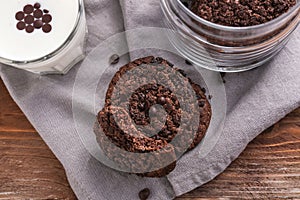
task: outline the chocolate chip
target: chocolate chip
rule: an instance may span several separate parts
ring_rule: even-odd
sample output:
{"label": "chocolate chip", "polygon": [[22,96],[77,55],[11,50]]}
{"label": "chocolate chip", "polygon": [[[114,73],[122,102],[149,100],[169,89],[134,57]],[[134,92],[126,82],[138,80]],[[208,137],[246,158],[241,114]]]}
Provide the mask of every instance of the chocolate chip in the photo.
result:
{"label": "chocolate chip", "polygon": [[224,78],[226,74],[225,72],[220,72],[221,77]]}
{"label": "chocolate chip", "polygon": [[188,65],[192,65],[192,63],[188,60],[186,58],[185,63]]}
{"label": "chocolate chip", "polygon": [[32,25],[28,25],[25,30],[26,30],[27,33],[32,33],[34,31],[34,27]]}
{"label": "chocolate chip", "polygon": [[41,7],[40,3],[35,3],[34,6],[34,8],[39,9]]}
{"label": "chocolate chip", "polygon": [[48,23],[52,21],[52,16],[50,14],[46,14],[42,17],[42,21],[45,23]]}
{"label": "chocolate chip", "polygon": [[31,15],[27,15],[24,20],[26,24],[32,24],[34,21],[34,17]]}
{"label": "chocolate chip", "polygon": [[157,57],[156,60],[158,64],[161,64],[163,60],[163,58],[159,57]]}
{"label": "chocolate chip", "polygon": [[33,16],[36,18],[40,18],[44,15],[43,14],[42,10],[38,9],[34,11]]}
{"label": "chocolate chip", "polygon": [[145,104],[144,103],[140,103],[139,102],[138,107],[141,111],[144,111],[145,109]]}
{"label": "chocolate chip", "polygon": [[30,4],[26,5],[23,9],[24,13],[29,14],[30,14],[34,11],[34,7],[31,5]]}
{"label": "chocolate chip", "polygon": [[201,88],[202,92],[205,93],[206,93],[206,89],[205,88]]}
{"label": "chocolate chip", "polygon": [[142,100],[146,99],[145,98],[145,94],[143,93],[138,93],[139,98]]}
{"label": "chocolate chip", "polygon": [[220,73],[223,83],[226,83],[225,77],[226,73],[224,72],[220,72]]}
{"label": "chocolate chip", "polygon": [[208,98],[210,100],[214,97],[211,95],[209,95]]}
{"label": "chocolate chip", "polygon": [[43,9],[43,12],[47,14],[48,12],[49,14],[49,10],[45,9]]}
{"label": "chocolate chip", "polygon": [[25,15],[24,16],[24,12],[20,11],[16,13],[15,18],[18,20],[23,20]]}
{"label": "chocolate chip", "polygon": [[110,57],[109,62],[110,64],[114,64],[113,65],[118,63],[120,58],[119,57],[117,54],[114,54]]}
{"label": "chocolate chip", "polygon": [[150,195],[150,189],[148,188],[146,188],[144,189],[139,192],[139,196],[140,200],[147,200]]}
{"label": "chocolate chip", "polygon": [[151,63],[156,63],[156,60],[154,56],[150,62]]}
{"label": "chocolate chip", "polygon": [[167,102],[166,101],[165,97],[162,96],[158,98],[157,101],[159,104],[163,105]]}
{"label": "chocolate chip", "polygon": [[52,26],[50,24],[46,24],[42,26],[42,28],[43,32],[48,33],[52,30]]}
{"label": "chocolate chip", "polygon": [[34,25],[35,28],[39,29],[43,26],[43,22],[40,20],[35,20],[33,25]]}
{"label": "chocolate chip", "polygon": [[17,29],[20,30],[24,30],[26,26],[25,22],[21,22],[23,21],[17,23]]}

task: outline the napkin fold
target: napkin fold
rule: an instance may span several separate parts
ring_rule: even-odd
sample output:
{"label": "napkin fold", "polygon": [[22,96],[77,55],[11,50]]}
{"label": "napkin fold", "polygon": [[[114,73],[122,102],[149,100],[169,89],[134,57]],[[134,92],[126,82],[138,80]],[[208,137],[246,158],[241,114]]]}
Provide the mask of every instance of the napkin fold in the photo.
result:
{"label": "napkin fold", "polygon": [[[115,171],[103,165],[91,156],[85,148],[76,132],[72,111],[72,92],[77,71],[81,66],[80,62],[65,76],[56,75],[40,76],[4,65],[0,65],[0,75],[11,95],[41,136],[64,166],[69,181],[75,193],[79,199],[116,199],[129,200],[138,199],[138,191],[148,187],[152,193],[149,199],[170,199],[187,192],[211,180],[225,169],[244,149],[248,143],[260,133],[300,105],[300,56],[300,36],[298,27],[288,44],[277,57],[267,64],[259,68],[246,72],[226,75],[227,110],[227,116],[224,129],[214,149],[204,158],[200,159],[193,151],[182,157],[175,170],[169,176],[162,178],[143,178]],[[121,1],[122,11],[118,0],[86,0],[85,4],[89,32],[87,44],[87,53],[104,40],[113,34],[127,30],[144,26],[161,26],[162,13],[159,4],[159,0],[129,1]],[[126,63],[127,59],[119,61]]]}

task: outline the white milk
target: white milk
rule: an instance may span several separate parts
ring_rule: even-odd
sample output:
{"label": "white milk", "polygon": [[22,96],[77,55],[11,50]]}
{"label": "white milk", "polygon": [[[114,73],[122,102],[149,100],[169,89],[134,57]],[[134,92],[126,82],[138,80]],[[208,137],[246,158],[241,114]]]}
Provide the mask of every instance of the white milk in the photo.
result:
{"label": "white milk", "polygon": [[[5,2],[0,8],[0,58],[1,62],[20,68],[26,69],[38,73],[45,71],[58,71],[58,73],[64,73],[71,63],[68,63],[81,56],[82,57],[83,50],[75,52],[68,53],[72,58],[67,58],[66,62],[62,61],[65,57],[57,56],[56,50],[65,51],[67,49],[72,52],[78,45],[82,45],[84,36],[86,31],[84,12],[81,20],[79,16],[80,5],[81,0],[10,0]],[[36,3],[40,3],[40,11],[46,9],[52,17],[52,21],[48,23],[53,27],[51,31],[47,33],[43,32],[42,28],[36,29],[31,33],[29,33],[24,30],[19,30],[16,26],[19,21],[14,17],[18,11],[23,11],[24,6],[29,4],[33,5]],[[55,55],[59,61],[56,61],[52,58],[47,60],[46,57],[50,54]],[[78,41],[67,42],[70,38]],[[58,62],[64,66],[55,66]],[[22,61],[22,65],[14,64]],[[77,27],[77,33],[73,32]],[[69,36],[75,34],[73,38]],[[72,49],[69,45],[73,45]],[[44,61],[40,62],[44,57]],[[64,49],[60,47],[65,46]],[[67,43],[70,47],[66,46]]]}

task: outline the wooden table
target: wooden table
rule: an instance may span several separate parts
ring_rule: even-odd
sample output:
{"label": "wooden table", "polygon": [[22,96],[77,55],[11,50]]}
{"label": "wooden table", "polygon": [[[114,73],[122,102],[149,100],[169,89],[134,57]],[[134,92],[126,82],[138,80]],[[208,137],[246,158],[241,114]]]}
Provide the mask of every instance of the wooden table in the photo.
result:
{"label": "wooden table", "polygon": [[[237,160],[233,162],[227,170],[211,182],[179,198],[179,200],[200,199],[228,198],[233,197],[274,199],[276,197],[281,198],[300,199],[300,107],[298,109],[267,130],[248,145],[247,149],[243,152]],[[74,194],[68,183],[63,167],[28,121],[22,112],[10,97],[1,80],[0,81],[0,199],[76,199]]]}

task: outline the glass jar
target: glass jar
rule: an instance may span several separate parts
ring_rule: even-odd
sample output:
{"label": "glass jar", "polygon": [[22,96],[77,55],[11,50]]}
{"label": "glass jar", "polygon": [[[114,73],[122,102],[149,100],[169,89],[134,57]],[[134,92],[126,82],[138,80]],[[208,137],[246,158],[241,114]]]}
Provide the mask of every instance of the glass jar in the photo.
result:
{"label": "glass jar", "polygon": [[259,66],[268,61],[282,49],[288,41],[292,32],[296,29],[300,20],[300,4],[298,0],[296,5],[294,6],[286,13],[273,20],[263,24],[253,26],[241,27],[232,27],[216,24],[208,21],[196,15],[190,10],[179,0],[161,0],[161,6],[164,14],[166,26],[176,33],[177,36],[169,37],[170,41],[181,54],[196,65],[201,67],[216,71],[227,72],[236,72],[245,71]]}
{"label": "glass jar", "polygon": [[[30,4],[25,0],[11,0],[5,7],[0,10],[4,18],[0,19],[0,26],[6,27],[0,31],[1,35],[0,60],[1,63],[42,75],[45,74],[65,74],[78,62],[84,58],[84,50],[85,38],[87,31],[85,14],[83,0],[69,0],[61,1],[57,0],[47,1],[38,1],[34,4]],[[41,22],[40,26],[35,24],[38,20]],[[30,25],[33,30],[27,29]],[[25,28],[18,24],[24,24]],[[25,18],[30,15],[28,19]],[[32,19],[30,22],[30,16]]]}

